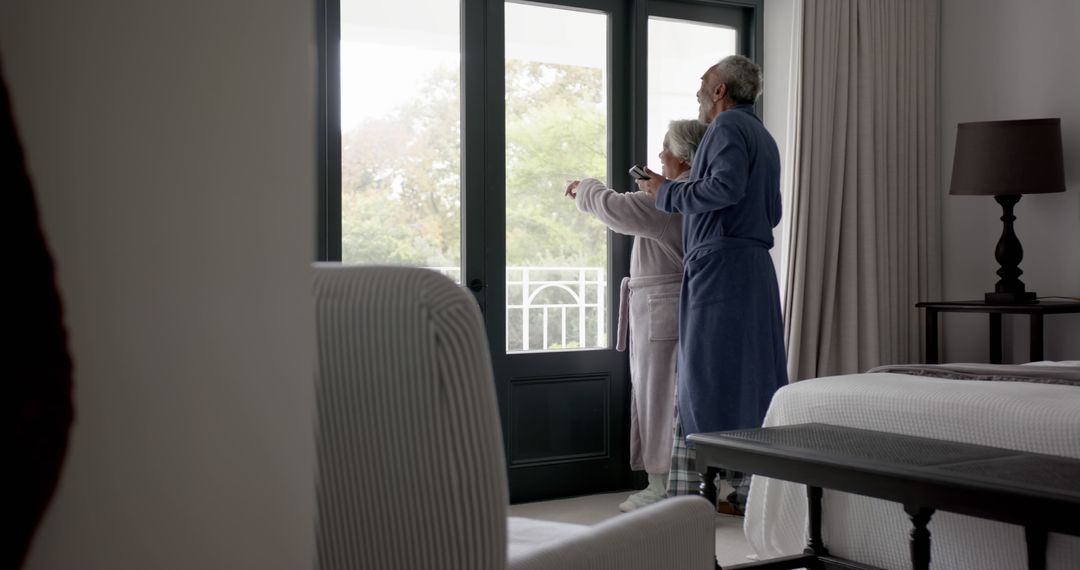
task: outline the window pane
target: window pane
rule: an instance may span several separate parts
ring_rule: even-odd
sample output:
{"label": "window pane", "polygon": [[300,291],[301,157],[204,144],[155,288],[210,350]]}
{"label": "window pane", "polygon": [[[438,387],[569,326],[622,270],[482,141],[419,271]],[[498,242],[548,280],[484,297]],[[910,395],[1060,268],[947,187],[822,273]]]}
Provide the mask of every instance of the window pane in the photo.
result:
{"label": "window pane", "polygon": [[506,348],[508,352],[608,348],[608,242],[606,228],[590,216],[579,213],[572,201],[562,195],[569,180],[591,177],[606,180],[608,164],[607,81],[608,20],[606,14],[544,6],[509,3],[505,6],[506,62],[506,247],[507,297]]}
{"label": "window pane", "polygon": [[364,0],[341,0],[342,258],[344,262],[404,264],[440,268],[460,282],[461,249],[459,4],[443,0],[413,0],[393,2],[372,2]]}
{"label": "window pane", "polygon": [[658,173],[661,166],[658,156],[668,124],[672,120],[693,119],[698,117],[698,104],[696,94],[700,86],[700,79],[706,70],[725,56],[736,54],[736,33],[734,29],[705,23],[650,17],[648,27],[648,100],[647,154],[650,167]]}

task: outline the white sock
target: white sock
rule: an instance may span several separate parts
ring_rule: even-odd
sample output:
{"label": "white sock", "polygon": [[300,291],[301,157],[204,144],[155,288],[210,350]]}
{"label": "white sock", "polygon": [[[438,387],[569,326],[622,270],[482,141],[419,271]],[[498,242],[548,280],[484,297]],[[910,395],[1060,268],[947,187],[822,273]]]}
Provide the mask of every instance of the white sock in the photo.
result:
{"label": "white sock", "polygon": [[661,474],[648,474],[649,486],[645,489],[628,497],[626,501],[620,503],[619,508],[621,512],[628,512],[659,501],[667,497],[667,493],[666,489],[667,483],[667,473]]}

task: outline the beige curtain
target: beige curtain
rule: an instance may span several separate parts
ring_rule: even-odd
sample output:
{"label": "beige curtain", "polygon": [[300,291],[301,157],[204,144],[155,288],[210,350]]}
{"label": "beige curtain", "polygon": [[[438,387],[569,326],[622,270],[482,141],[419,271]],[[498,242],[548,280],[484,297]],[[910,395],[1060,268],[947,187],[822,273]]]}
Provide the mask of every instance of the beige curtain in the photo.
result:
{"label": "beige curtain", "polygon": [[878,364],[920,362],[924,333],[915,302],[940,298],[941,280],[938,137],[938,0],[806,0],[802,8],[801,83],[796,116],[786,248],[784,313],[789,375],[792,380],[863,371]]}

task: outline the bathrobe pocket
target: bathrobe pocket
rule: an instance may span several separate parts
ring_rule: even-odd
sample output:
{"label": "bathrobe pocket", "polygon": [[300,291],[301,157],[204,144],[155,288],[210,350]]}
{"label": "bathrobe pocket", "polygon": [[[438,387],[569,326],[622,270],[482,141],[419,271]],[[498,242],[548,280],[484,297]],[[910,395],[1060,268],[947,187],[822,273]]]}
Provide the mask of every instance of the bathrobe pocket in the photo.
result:
{"label": "bathrobe pocket", "polygon": [[671,293],[657,293],[648,295],[649,341],[669,341],[678,339],[678,312],[679,292]]}

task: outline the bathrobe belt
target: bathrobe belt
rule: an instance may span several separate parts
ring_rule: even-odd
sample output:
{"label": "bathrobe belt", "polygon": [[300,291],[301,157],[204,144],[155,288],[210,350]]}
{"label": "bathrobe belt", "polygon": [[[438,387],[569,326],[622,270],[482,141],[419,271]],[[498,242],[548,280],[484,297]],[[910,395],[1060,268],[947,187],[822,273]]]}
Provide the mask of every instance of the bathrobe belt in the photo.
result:
{"label": "bathrobe belt", "polygon": [[696,245],[686,252],[685,261],[690,262],[706,256],[721,250],[754,247],[765,249],[770,249],[771,245],[757,239],[732,237],[716,237]]}
{"label": "bathrobe belt", "polygon": [[621,282],[616,343],[616,351],[626,351],[629,325],[629,298],[632,289],[636,289],[660,285],[681,283],[682,273],[669,273],[665,274],[632,277],[624,277]]}

